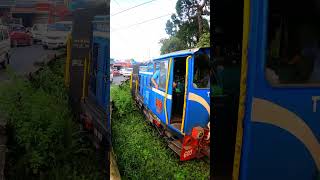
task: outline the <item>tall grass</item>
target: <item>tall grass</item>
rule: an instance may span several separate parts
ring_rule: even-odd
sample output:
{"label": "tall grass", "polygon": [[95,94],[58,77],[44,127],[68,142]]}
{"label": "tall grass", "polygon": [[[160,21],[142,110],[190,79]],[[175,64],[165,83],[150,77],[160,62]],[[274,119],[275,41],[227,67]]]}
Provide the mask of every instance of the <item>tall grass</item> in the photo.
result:
{"label": "tall grass", "polygon": [[201,160],[195,160],[184,162],[180,162],[178,157],[168,148],[166,143],[158,135],[157,131],[152,127],[146,123],[145,118],[142,113],[138,111],[134,105],[130,92],[128,83],[121,86],[113,86],[111,89],[111,96],[114,103],[114,110],[112,118],[112,141],[120,173],[123,179],[193,179],[191,180],[200,179],[209,179],[209,164],[208,164]]}
{"label": "tall grass", "polygon": [[8,119],[9,139],[8,145],[9,151],[7,155],[8,158],[6,171],[7,179],[51,179],[55,180],[72,179],[101,179],[101,175],[98,170],[98,165],[95,159],[95,154],[91,145],[84,134],[80,132],[78,127],[74,121],[68,105],[68,100],[67,91],[64,87],[63,82],[63,64],[64,60],[60,59],[55,61],[44,67],[37,75],[33,76],[31,81],[24,79],[11,76],[11,81],[0,83],[0,113]]}

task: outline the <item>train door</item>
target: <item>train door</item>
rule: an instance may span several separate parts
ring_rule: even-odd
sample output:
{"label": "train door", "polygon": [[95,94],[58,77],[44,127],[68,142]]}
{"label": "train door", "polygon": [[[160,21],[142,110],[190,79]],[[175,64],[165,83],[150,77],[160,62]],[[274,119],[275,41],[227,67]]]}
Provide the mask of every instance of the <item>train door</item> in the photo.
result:
{"label": "train door", "polygon": [[102,85],[101,102],[103,107],[107,109],[108,109],[107,107],[109,104],[108,100],[110,89],[110,74],[109,76],[110,71],[109,58],[110,58],[108,44],[105,42],[103,42],[107,40],[103,40],[101,43],[101,51],[102,49],[101,56],[102,61],[101,63],[102,65],[101,72],[103,79]]}
{"label": "train door", "polygon": [[97,74],[98,58],[98,45],[97,43],[93,43],[92,52],[92,60],[90,70],[90,74],[89,76],[90,80],[89,89],[92,94],[96,97],[97,89]]}
{"label": "train door", "polygon": [[185,97],[187,74],[187,67],[186,65],[190,58],[189,59],[187,56],[175,57],[173,59],[173,65],[172,70],[173,68],[173,73],[172,78],[173,76],[172,91],[172,100],[171,107],[172,107],[170,111],[171,116],[169,117],[170,121],[170,126],[174,128],[177,132],[182,132],[181,128],[182,126],[184,115],[184,106],[186,102],[185,101],[186,97]]}
{"label": "train door", "polygon": [[[157,84],[158,84],[158,88],[153,87],[152,89],[154,96],[154,103],[155,103],[152,109],[159,118],[165,125],[169,119],[168,114],[168,109],[172,109],[171,108],[167,106],[170,105],[170,101],[171,97],[170,92],[170,85],[169,80],[171,79],[167,78],[168,71],[170,75],[171,74],[168,70],[169,66],[169,59],[164,59],[166,60],[162,60],[155,62],[155,68],[154,73],[158,73]],[[168,79],[168,83],[167,80],[167,79]]]}
{"label": "train door", "polygon": [[210,70],[209,66],[210,58],[210,53],[209,49],[202,49],[194,54],[194,58],[190,59],[188,63],[188,82],[187,86],[188,91],[186,94],[186,109],[184,122],[181,128],[181,132],[188,134],[190,134],[193,127],[199,126],[202,127],[206,127],[208,123],[210,114]]}
{"label": "train door", "polygon": [[286,179],[297,180],[301,179],[310,180],[320,179],[320,147],[319,143],[320,137],[320,65],[320,31],[319,27],[320,7],[318,1],[302,1],[251,0],[250,23],[248,54],[248,68],[246,114],[244,119],[242,152],[240,174],[240,179],[249,180],[262,179]]}

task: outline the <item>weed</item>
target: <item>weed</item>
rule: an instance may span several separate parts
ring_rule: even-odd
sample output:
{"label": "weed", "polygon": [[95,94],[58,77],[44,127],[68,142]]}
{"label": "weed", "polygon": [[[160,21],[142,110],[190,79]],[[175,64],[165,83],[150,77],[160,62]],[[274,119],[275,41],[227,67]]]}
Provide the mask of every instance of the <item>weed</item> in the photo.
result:
{"label": "weed", "polygon": [[0,84],[0,108],[1,112],[8,120],[10,132],[8,147],[9,149],[8,158],[7,179],[68,179],[72,180],[79,179],[101,179],[101,175],[98,170],[97,160],[92,145],[85,135],[79,131],[78,127],[72,119],[72,115],[68,105],[67,91],[64,87],[63,82],[63,66],[64,60],[60,59],[48,64],[48,66],[44,66],[30,81],[12,76],[11,81]]}
{"label": "weed", "polygon": [[123,179],[209,179],[209,169],[210,165],[201,160],[195,160],[184,162],[180,162],[178,157],[167,146],[164,140],[159,137],[155,129],[146,123],[145,118],[137,109],[134,105],[130,92],[128,83],[117,87],[113,86],[111,89],[111,96],[115,107],[113,107],[114,111],[112,116],[112,141],[120,173]]}

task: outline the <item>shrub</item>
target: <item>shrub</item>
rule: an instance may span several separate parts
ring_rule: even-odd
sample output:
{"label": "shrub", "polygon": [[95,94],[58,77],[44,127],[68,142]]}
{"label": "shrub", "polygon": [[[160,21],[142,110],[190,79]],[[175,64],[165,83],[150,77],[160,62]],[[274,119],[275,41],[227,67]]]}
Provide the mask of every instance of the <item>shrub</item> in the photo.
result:
{"label": "shrub", "polygon": [[123,179],[209,179],[209,164],[201,160],[195,160],[184,162],[180,162],[178,158],[171,149],[169,149],[163,139],[158,136],[158,132],[153,127],[146,123],[144,116],[135,108],[130,92],[128,84],[119,87],[113,86],[111,89],[111,95],[114,105],[113,109],[115,110],[112,114],[112,142],[120,173]]}
{"label": "shrub", "polygon": [[68,101],[67,92],[63,84],[63,58],[46,66],[33,77],[31,82],[20,78],[12,77],[11,81],[0,84],[0,109],[2,113],[7,118],[10,131],[8,149],[9,147],[8,160],[8,179],[18,179],[22,177],[25,179],[98,179],[102,177],[98,170],[98,165],[95,157],[95,153],[90,142],[86,137],[84,133],[80,132],[78,127],[72,119],[72,115],[68,105]]}

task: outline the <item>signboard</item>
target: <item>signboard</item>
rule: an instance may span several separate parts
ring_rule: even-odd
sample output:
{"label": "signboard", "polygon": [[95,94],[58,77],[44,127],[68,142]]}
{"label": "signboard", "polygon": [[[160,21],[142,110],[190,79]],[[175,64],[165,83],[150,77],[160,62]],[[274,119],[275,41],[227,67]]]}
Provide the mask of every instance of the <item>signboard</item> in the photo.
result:
{"label": "signboard", "polygon": [[72,47],[75,48],[82,49],[86,49],[90,48],[90,40],[86,39],[75,39],[73,42]]}

